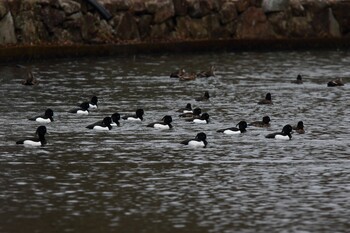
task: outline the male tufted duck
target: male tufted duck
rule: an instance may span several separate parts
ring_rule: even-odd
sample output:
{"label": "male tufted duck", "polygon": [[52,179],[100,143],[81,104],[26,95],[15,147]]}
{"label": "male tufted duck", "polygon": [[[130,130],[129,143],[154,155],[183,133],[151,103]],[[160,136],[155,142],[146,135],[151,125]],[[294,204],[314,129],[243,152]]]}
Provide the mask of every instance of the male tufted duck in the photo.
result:
{"label": "male tufted duck", "polygon": [[230,135],[235,134],[245,133],[246,131],[247,125],[246,121],[241,121],[235,126],[238,126],[238,128],[236,127],[234,127],[223,129],[218,130],[217,132],[219,132]]}
{"label": "male tufted duck", "polygon": [[94,109],[98,108],[97,101],[98,103],[98,99],[97,96],[93,96],[90,101],[91,102],[87,101],[82,103],[86,103],[89,104],[89,109]]}
{"label": "male tufted duck", "polygon": [[257,103],[261,105],[264,104],[270,104],[270,105],[274,103],[272,103],[271,94],[269,93],[267,93],[265,97],[266,98],[262,100]]}
{"label": "male tufted duck", "polygon": [[170,129],[174,126],[171,125],[172,119],[173,118],[169,115],[167,115],[162,118],[162,122],[155,122],[147,125],[147,127],[152,127],[158,129]]}
{"label": "male tufted duck", "polygon": [[32,118],[28,118],[30,119],[28,120],[35,121],[43,123],[48,123],[54,121],[53,118],[53,114],[54,116],[53,110],[49,108],[48,110],[47,108],[44,114],[44,115],[37,116]]}
{"label": "male tufted duck", "polygon": [[207,91],[205,91],[203,96],[201,96],[197,98],[194,99],[197,101],[208,101],[210,97],[209,94],[209,92]]}
{"label": "male tufted duck", "polygon": [[264,116],[262,120],[263,121],[255,121],[248,124],[249,126],[262,127],[270,127],[270,117],[268,116]]}
{"label": "male tufted duck", "polygon": [[195,123],[206,124],[210,123],[209,122],[209,115],[208,113],[204,113],[199,117],[201,118],[189,119],[186,121],[191,121]]}
{"label": "male tufted duck", "polygon": [[120,118],[120,114],[119,113],[115,113],[111,115],[111,117],[112,121],[111,126],[118,126],[119,128],[120,124],[119,122]]}
{"label": "male tufted duck", "polygon": [[202,132],[198,133],[196,137],[193,139],[188,139],[181,142],[181,144],[188,145],[194,147],[201,147],[205,148],[207,145],[208,144],[206,140],[206,134]]}
{"label": "male tufted duck", "polygon": [[292,126],[288,124],[284,126],[281,132],[273,133],[269,134],[264,137],[269,138],[271,138],[283,140],[290,140],[292,137],[291,133],[292,131]]}
{"label": "male tufted duck", "polygon": [[337,78],[339,79],[332,80],[328,82],[327,86],[329,87],[340,86],[344,86],[344,84],[342,78]]}
{"label": "male tufted duck", "polygon": [[81,104],[79,108],[77,108],[69,110],[69,113],[74,113],[84,115],[88,115],[89,113],[89,109],[88,111],[89,105],[89,103],[87,102],[85,102]]}
{"label": "male tufted duck", "polygon": [[299,121],[296,126],[293,126],[293,131],[294,129],[297,133],[301,134],[304,134],[305,133],[303,121]]}
{"label": "male tufted duck", "polygon": [[138,109],[137,108],[136,113],[135,115],[127,115],[122,117],[123,120],[136,121],[143,121],[144,110],[142,109]]}
{"label": "male tufted duck", "polygon": [[38,138],[24,139],[17,141],[16,144],[21,144],[33,146],[42,146],[46,144],[45,135],[47,131],[45,126],[39,126],[36,131],[36,133],[38,136]]}
{"label": "male tufted duck", "polygon": [[112,129],[111,122],[112,122],[111,117],[105,117],[102,121],[102,122],[100,121],[93,124],[87,126],[86,128],[90,129],[99,130],[110,130]]}

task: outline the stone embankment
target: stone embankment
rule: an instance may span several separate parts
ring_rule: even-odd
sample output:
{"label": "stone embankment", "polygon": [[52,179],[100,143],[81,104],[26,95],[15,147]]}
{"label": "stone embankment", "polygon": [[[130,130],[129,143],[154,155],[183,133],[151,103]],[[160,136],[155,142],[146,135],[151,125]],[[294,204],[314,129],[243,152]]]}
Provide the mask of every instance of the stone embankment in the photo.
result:
{"label": "stone embankment", "polygon": [[86,0],[0,0],[0,47],[21,46],[68,45],[106,44],[110,45],[131,44],[152,44],[162,42],[169,43],[191,41],[234,40],[277,40],[338,39],[345,40],[350,39],[350,0],[95,0],[107,9],[111,17],[104,17]]}

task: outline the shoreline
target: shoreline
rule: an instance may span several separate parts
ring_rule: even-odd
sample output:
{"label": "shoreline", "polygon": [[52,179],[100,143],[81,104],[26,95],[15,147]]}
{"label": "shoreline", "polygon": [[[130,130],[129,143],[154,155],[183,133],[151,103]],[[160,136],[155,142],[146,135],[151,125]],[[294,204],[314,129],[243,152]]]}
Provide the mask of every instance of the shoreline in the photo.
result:
{"label": "shoreline", "polygon": [[80,44],[60,45],[56,44],[48,45],[16,45],[0,46],[0,62],[4,62],[27,61],[44,59],[71,58],[95,56],[103,57],[104,56],[109,56],[147,54],[176,53],[175,54],[187,53],[210,52],[216,51],[220,52],[259,51],[309,50],[336,49],[346,49],[350,48],[350,38],[305,38],[301,39],[232,39],[177,41],[169,42],[152,42],[154,43],[135,42],[120,44]]}

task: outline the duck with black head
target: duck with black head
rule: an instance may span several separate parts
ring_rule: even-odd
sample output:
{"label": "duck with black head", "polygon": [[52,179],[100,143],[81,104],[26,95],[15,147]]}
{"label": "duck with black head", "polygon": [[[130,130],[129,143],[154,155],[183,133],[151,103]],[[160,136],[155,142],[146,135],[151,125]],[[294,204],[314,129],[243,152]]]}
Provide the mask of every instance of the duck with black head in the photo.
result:
{"label": "duck with black head", "polygon": [[291,131],[292,133],[292,126],[288,124],[284,126],[281,132],[272,133],[265,136],[266,138],[270,138],[282,140],[291,140],[292,138]]}
{"label": "duck with black head", "polygon": [[201,96],[197,98],[194,99],[197,101],[209,101],[210,96],[208,91],[205,91],[203,95],[204,96]]}
{"label": "duck with black head", "polygon": [[172,119],[173,118],[169,115],[165,115],[162,119],[162,121],[160,122],[156,122],[148,124],[147,127],[151,127],[157,129],[171,129],[174,127],[171,125]]}
{"label": "duck with black head", "polygon": [[261,100],[257,103],[260,105],[271,105],[273,104],[271,96],[271,93],[267,93],[264,99]]}
{"label": "duck with black head", "polygon": [[181,142],[181,144],[186,145],[193,147],[201,147],[205,148],[206,147],[208,143],[206,139],[207,137],[205,133],[203,132],[199,132],[194,139],[188,139]]}
{"label": "duck with black head", "polygon": [[29,120],[43,123],[49,123],[54,121],[53,116],[54,114],[52,109],[48,108],[43,115],[38,116],[31,118],[29,118]]}
{"label": "duck with black head", "polygon": [[264,116],[262,120],[263,121],[255,121],[248,124],[249,126],[262,127],[270,127],[270,122],[271,120],[269,116]]}
{"label": "duck with black head", "polygon": [[85,128],[101,131],[107,131],[112,129],[111,122],[112,124],[112,120],[111,117],[105,117],[103,120],[89,125]]}
{"label": "duck with black head", "polygon": [[36,133],[38,137],[34,138],[29,138],[20,140],[15,143],[17,144],[21,144],[31,146],[44,146],[46,143],[45,135],[47,132],[47,130],[45,126],[39,126],[36,131]]}
{"label": "duck with black head", "polygon": [[299,74],[298,73],[296,80],[292,80],[291,83],[298,84],[303,84],[302,76]]}
{"label": "duck with black head", "polygon": [[123,120],[134,121],[143,121],[144,110],[142,109],[137,109],[135,113],[136,114],[130,115],[126,115],[122,117]]}
{"label": "duck with black head", "polygon": [[[218,132],[230,135],[239,134],[247,132],[246,130],[247,126],[247,122],[245,121],[240,121],[236,126],[236,127],[232,127],[218,130],[216,131]],[[238,126],[238,129],[237,127]]]}
{"label": "duck with black head", "polygon": [[81,115],[88,115],[89,113],[89,103],[87,102],[85,102],[81,104],[79,108],[75,108],[68,111],[69,113],[73,113]]}
{"label": "duck with black head", "polygon": [[294,131],[300,134],[304,134],[305,133],[303,121],[299,121],[296,126],[294,126],[292,127]]}

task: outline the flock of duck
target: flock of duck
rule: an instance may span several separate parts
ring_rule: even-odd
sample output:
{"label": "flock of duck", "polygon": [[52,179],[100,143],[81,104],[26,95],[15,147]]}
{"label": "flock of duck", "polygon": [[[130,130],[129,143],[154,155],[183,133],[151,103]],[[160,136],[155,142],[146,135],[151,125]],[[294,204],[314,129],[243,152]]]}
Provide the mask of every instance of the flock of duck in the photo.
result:
{"label": "flock of duck", "polygon": [[[135,114],[122,116],[117,112],[109,116],[103,118],[102,120],[86,126],[87,129],[105,131],[111,130],[113,126],[120,127],[120,119],[127,121],[143,121],[144,109],[137,109]],[[189,103],[184,107],[176,111],[179,112],[179,117],[186,121],[201,124],[205,124],[209,123],[209,113],[203,112],[199,107],[192,109],[191,103]],[[217,130],[218,133],[230,135],[245,133],[248,126],[267,128],[270,127],[270,122],[271,120],[269,116],[264,116],[261,121],[255,121],[248,124],[246,121],[240,121],[236,126]],[[285,125],[280,132],[271,133],[266,135],[265,138],[270,138],[284,140],[288,140],[292,139],[292,132],[303,134],[305,133],[303,121],[299,121],[296,126],[292,126],[289,124]],[[184,68],[170,74],[170,78],[177,78],[181,81],[188,81],[200,78],[215,76],[215,67],[211,66],[209,70],[198,73],[186,73]],[[28,138],[17,141],[16,144],[21,144],[35,146],[42,146],[46,144],[45,134],[47,133],[46,126],[42,125],[36,129],[37,138]],[[70,114],[88,115],[91,110],[98,108],[98,100],[97,96],[93,96],[90,101],[83,102],[79,106],[68,111]],[[193,138],[182,141],[181,144],[197,147],[206,147],[208,143],[206,139],[207,137],[204,132],[200,132]],[[152,127],[157,129],[166,130],[172,129],[172,117],[169,115],[165,115],[161,121],[148,124],[147,127]],[[37,116],[29,119],[29,120],[43,123],[49,123],[54,121],[53,117],[54,113],[52,109],[47,109],[43,115]],[[28,73],[27,78],[21,83],[24,85],[36,85],[39,83],[30,71]],[[257,102],[260,105],[273,105],[271,93],[267,93],[264,99]],[[336,86],[343,86],[344,84],[341,78],[327,82],[327,86],[331,87]],[[209,101],[210,97],[209,92],[206,90],[202,96],[194,100],[198,101]],[[298,75],[296,80],[290,81],[295,84],[302,84],[303,80],[301,75]]]}

